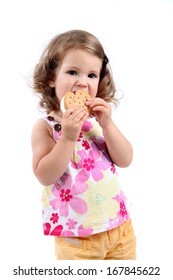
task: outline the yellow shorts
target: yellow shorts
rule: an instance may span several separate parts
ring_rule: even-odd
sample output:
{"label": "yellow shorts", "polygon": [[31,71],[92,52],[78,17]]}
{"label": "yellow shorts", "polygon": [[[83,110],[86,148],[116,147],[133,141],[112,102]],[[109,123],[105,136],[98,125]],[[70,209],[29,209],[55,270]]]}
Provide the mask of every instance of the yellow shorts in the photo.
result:
{"label": "yellow shorts", "polygon": [[55,237],[55,249],[56,259],[63,260],[136,260],[136,238],[133,229],[132,225],[131,220],[127,220],[120,226],[114,229],[104,232],[84,237]]}

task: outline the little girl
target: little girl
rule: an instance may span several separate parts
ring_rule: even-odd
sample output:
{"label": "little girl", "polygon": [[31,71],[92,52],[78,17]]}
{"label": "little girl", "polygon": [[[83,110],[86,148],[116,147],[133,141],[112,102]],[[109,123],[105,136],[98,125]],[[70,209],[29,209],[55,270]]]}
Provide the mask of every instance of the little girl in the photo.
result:
{"label": "little girl", "polygon": [[[111,102],[116,103],[114,83],[108,66],[109,62],[102,46],[96,37],[86,31],[78,30],[71,30],[55,37],[51,40],[35,68],[33,79],[33,88],[40,96],[40,105],[46,113],[44,117],[38,120],[33,129],[32,135],[33,167],[34,174],[43,185],[43,194],[42,198],[43,210],[43,226],[44,234],[55,236],[55,248],[56,258],[62,260],[81,260],[132,259],[136,259],[136,240],[127,206],[126,198],[120,187],[117,174],[116,167],[126,167],[130,165],[133,153],[131,145],[113,122],[111,114]],[[85,103],[90,108],[91,116],[84,107],[72,107],[63,113],[59,104],[66,92],[81,90],[89,93],[91,97]]]}

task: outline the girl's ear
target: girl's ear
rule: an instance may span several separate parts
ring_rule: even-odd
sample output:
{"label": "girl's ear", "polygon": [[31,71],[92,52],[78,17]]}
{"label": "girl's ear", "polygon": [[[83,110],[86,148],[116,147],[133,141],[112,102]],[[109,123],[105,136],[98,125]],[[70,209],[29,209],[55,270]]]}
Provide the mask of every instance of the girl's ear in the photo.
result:
{"label": "girl's ear", "polygon": [[49,84],[50,87],[53,88],[55,87],[55,82],[51,81]]}

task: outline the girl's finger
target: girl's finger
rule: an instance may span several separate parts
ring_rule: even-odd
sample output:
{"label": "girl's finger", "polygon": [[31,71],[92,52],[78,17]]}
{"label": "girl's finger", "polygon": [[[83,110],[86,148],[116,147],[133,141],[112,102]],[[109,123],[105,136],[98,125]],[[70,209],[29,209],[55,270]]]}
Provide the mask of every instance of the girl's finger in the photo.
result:
{"label": "girl's finger", "polygon": [[87,113],[88,115],[88,112],[83,108],[79,111],[74,112],[77,114],[73,114],[72,119],[72,121],[76,122],[80,122],[86,114]]}
{"label": "girl's finger", "polygon": [[74,111],[76,110],[80,107],[74,107],[72,108],[71,108],[67,110],[66,111],[63,116],[66,120],[68,118],[74,113],[72,112],[76,112]]}
{"label": "girl's finger", "polygon": [[96,106],[92,108],[92,111],[98,111],[103,112],[107,111],[108,108],[107,108],[103,106]]}

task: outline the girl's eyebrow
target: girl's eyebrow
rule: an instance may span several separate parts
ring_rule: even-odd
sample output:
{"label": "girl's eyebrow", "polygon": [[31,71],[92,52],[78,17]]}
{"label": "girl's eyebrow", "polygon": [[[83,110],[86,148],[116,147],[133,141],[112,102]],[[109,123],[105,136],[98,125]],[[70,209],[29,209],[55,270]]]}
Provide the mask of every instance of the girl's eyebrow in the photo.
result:
{"label": "girl's eyebrow", "polygon": [[[64,69],[69,70],[75,70],[79,71],[81,69],[79,67],[71,65],[68,65],[64,67],[66,68]],[[86,72],[91,73],[99,74],[101,72],[97,70],[90,70]]]}
{"label": "girl's eyebrow", "polygon": [[75,66],[71,65],[67,65],[63,68],[65,68],[65,70],[79,70],[79,68]]}

